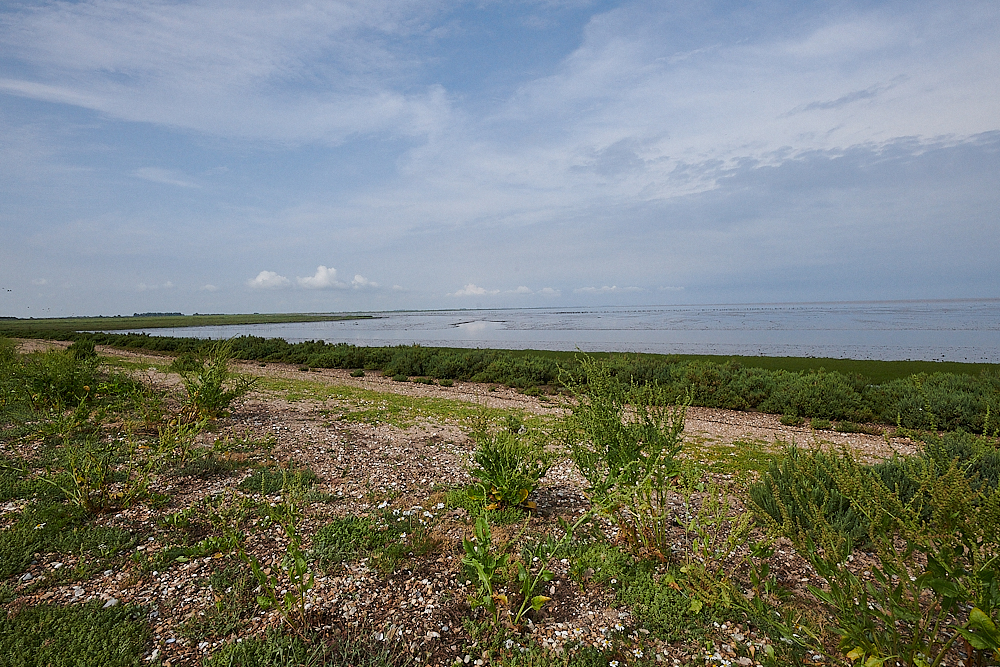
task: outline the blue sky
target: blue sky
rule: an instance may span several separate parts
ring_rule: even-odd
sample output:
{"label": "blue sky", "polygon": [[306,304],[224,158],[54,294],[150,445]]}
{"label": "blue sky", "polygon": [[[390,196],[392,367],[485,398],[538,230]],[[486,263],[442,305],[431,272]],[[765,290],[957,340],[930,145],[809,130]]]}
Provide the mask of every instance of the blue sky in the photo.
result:
{"label": "blue sky", "polygon": [[75,2],[7,2],[0,14],[0,316],[126,315],[136,311],[261,312],[996,297],[1000,294],[1000,8],[997,2],[605,2],[578,0],[296,2],[87,0]]}

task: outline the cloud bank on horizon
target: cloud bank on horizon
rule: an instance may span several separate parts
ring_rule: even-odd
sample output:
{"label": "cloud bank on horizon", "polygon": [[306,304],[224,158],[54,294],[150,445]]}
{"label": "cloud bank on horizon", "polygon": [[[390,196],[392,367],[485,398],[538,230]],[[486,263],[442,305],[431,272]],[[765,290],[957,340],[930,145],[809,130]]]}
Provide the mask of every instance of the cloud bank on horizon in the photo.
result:
{"label": "cloud bank on horizon", "polygon": [[325,311],[417,308],[1000,297],[1000,58],[1000,5],[990,0],[943,5],[931,2],[675,2],[586,0],[491,2],[370,0],[249,4],[228,0],[21,2],[0,9],[0,260],[0,316],[112,314],[140,311],[227,312]]}

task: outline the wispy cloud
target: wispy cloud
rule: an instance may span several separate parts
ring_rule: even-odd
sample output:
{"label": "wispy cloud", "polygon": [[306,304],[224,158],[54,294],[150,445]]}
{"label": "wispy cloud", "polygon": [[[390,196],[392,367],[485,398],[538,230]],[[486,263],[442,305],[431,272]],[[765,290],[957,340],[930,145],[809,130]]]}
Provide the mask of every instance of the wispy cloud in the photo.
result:
{"label": "wispy cloud", "polygon": [[139,178],[152,182],[188,188],[198,188],[200,186],[189,179],[181,173],[174,170],[152,167],[146,167],[134,170],[133,175]]}
{"label": "wispy cloud", "polygon": [[401,47],[432,27],[428,22],[438,11],[437,3],[401,3],[383,0],[314,5],[297,4],[255,5],[217,1],[166,4],[117,0],[44,5],[27,12],[6,14],[0,43],[30,67],[35,75],[0,80],[0,89],[15,95],[80,106],[126,120],[159,123],[216,134],[283,140],[324,140],[338,142],[352,133],[382,131],[421,134],[438,126],[448,114],[448,103],[438,86],[395,88],[398,78],[413,68]]}
{"label": "wispy cloud", "polygon": [[820,110],[833,110],[859,101],[874,100],[884,93],[891,90],[909,78],[902,74],[889,83],[873,85],[861,90],[851,92],[833,100],[812,102],[798,107],[786,113],[785,117],[798,113]]}
{"label": "wispy cloud", "polygon": [[148,284],[143,282],[138,284],[136,287],[137,291],[141,292],[157,290],[164,289],[172,289],[174,286],[171,281],[167,281],[161,284]]}
{"label": "wispy cloud", "polygon": [[574,293],[583,294],[605,294],[628,293],[645,291],[642,288],[633,286],[622,287],[614,286],[603,286],[601,287],[586,287],[574,289]]}

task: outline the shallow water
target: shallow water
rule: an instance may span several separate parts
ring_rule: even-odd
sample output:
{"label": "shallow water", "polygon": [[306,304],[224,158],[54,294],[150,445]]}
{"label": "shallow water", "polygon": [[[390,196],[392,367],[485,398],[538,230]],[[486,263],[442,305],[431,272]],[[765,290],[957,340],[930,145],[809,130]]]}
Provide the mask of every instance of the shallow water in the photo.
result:
{"label": "shallow water", "polygon": [[980,300],[627,307],[374,312],[371,320],[149,329],[135,330],[155,335],[221,339],[244,334],[292,341],[320,340],[370,346],[417,344],[429,346],[738,355],[793,356],[893,360],[935,360],[1000,363],[1000,299]]}

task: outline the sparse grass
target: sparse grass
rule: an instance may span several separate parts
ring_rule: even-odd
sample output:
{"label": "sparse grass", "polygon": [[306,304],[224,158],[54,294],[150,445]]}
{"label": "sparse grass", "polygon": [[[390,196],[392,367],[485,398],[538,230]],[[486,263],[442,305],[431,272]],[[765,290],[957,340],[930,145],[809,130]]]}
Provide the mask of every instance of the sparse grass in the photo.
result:
{"label": "sparse grass", "polygon": [[248,567],[242,563],[229,563],[209,575],[207,583],[212,592],[214,601],[203,614],[194,615],[181,626],[181,634],[193,640],[199,641],[205,639],[226,637],[242,629],[245,625],[247,619],[256,611],[254,590],[258,585]]}
{"label": "sparse grass", "polygon": [[305,637],[296,636],[290,637],[273,632],[263,637],[255,637],[228,644],[204,662],[204,667],[405,667],[415,662],[403,647],[390,642],[377,642],[369,638],[309,636]]}
{"label": "sparse grass", "polygon": [[65,503],[48,500],[39,500],[30,504],[18,517],[12,526],[0,532],[0,580],[19,574],[32,562],[35,553],[86,554],[90,557],[76,572],[66,571],[63,576],[83,577],[97,570],[103,565],[112,561],[114,557],[135,544],[137,536],[124,529],[92,525],[82,509]]}
{"label": "sparse grass", "polygon": [[254,493],[264,495],[273,495],[290,486],[307,489],[315,484],[317,477],[310,469],[278,468],[265,468],[257,469],[239,484],[239,488],[249,493]]}
{"label": "sparse grass", "polygon": [[[351,423],[385,424],[404,429],[421,421],[470,424],[484,409],[475,404],[460,400],[428,397],[415,397],[307,380],[290,380],[282,378],[266,378],[260,383],[263,389],[284,395],[288,401],[311,400],[322,402],[335,401],[341,403],[338,408],[326,410],[333,419]],[[505,415],[507,411],[496,409],[485,409],[488,417],[498,419]]]}
{"label": "sparse grass", "polygon": [[737,478],[752,477],[767,470],[771,463],[781,457],[785,443],[777,441],[770,443],[758,439],[736,440],[729,444],[706,441],[693,438],[686,441],[684,459],[689,462],[695,462],[709,472],[716,474],[731,475]]}

